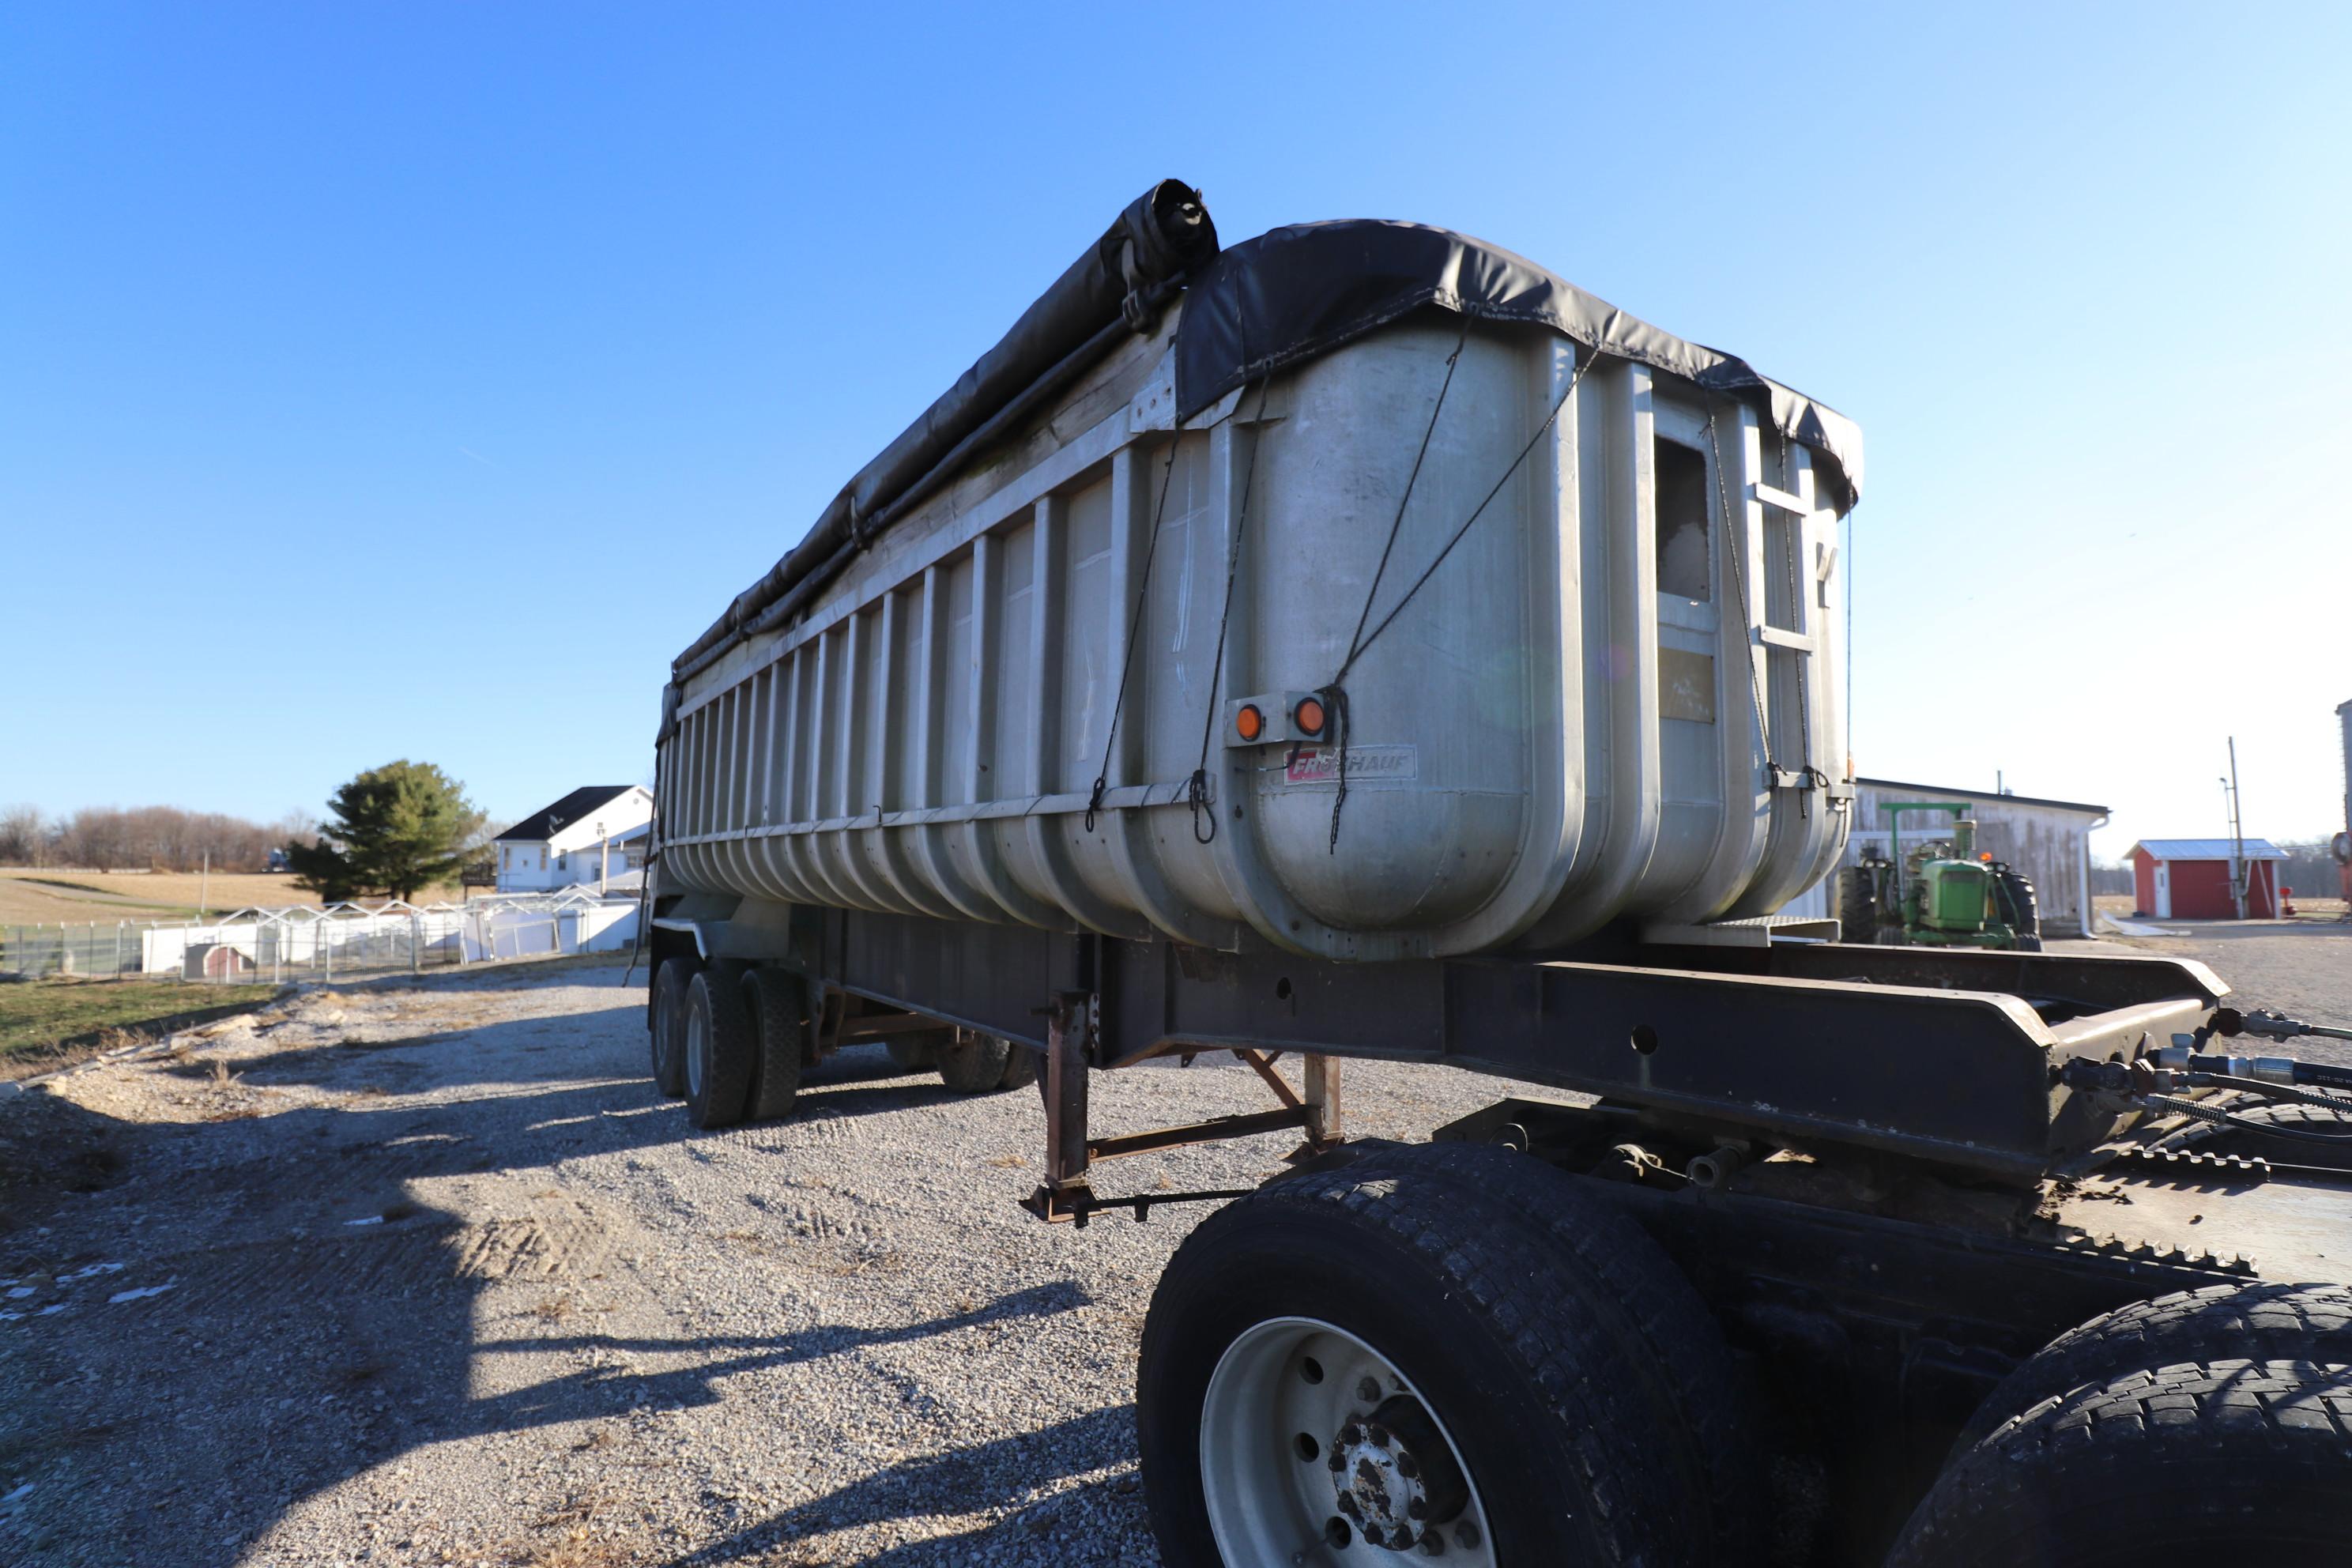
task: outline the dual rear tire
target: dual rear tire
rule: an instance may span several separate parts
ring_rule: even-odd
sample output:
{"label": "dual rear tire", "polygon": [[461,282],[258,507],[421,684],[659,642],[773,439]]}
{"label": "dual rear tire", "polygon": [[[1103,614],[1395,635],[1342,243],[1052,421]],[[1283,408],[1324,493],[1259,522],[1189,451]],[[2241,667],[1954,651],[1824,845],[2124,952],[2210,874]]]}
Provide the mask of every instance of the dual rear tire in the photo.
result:
{"label": "dual rear tire", "polygon": [[656,971],[651,1032],[653,1079],[663,1095],[686,1100],[688,1119],[697,1128],[712,1129],[786,1115],[793,1107],[807,1052],[805,988],[793,974],[727,963],[704,965],[685,958],[671,958]]}
{"label": "dual rear tire", "polygon": [[1284,1178],[1209,1216],[1184,1242],[1163,1274],[1147,1319],[1138,1376],[1138,1426],[1150,1517],[1168,1567],[1393,1560],[1399,1552],[1472,1564],[1675,1563],[1754,1557],[1759,1485],[1739,1369],[1690,1286],[1640,1228],[1546,1165],[1502,1149],[1450,1143],[1381,1149],[1342,1168]]}
{"label": "dual rear tire", "polygon": [[2074,1329],[2021,1364],[1989,1397],[1888,1559],[1888,1568],[1960,1568],[1996,1563],[2021,1568],[2149,1568],[2156,1564],[2242,1562],[2295,1568],[2342,1563],[2351,1552],[2344,1502],[2352,1496],[2352,1292],[2337,1285],[2225,1285],[2130,1304]]}

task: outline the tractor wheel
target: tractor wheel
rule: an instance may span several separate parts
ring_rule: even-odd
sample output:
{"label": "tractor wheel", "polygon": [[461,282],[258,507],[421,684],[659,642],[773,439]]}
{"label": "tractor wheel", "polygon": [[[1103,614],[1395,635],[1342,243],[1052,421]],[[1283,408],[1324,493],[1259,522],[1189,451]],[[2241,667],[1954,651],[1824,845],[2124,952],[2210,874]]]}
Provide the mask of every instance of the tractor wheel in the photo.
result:
{"label": "tractor wheel", "polygon": [[1867,868],[1860,866],[1842,867],[1837,873],[1838,913],[1842,927],[1840,941],[1853,944],[1872,944],[1877,941],[1878,910],[1873,879]]}
{"label": "tractor wheel", "polygon": [[784,1117],[792,1110],[802,1074],[809,1034],[805,986],[798,977],[782,970],[759,969],[748,975],[743,984],[756,1035],[755,1066],[748,1102],[748,1117],[755,1121]]}
{"label": "tractor wheel", "polygon": [[700,965],[692,959],[676,957],[664,961],[656,975],[650,1032],[651,1077],[657,1091],[669,1100],[682,1098],[686,1092],[684,1050],[687,994]]}
{"label": "tractor wheel", "polygon": [[[1424,1145],[1276,1182],[1209,1216],[1177,1250],[1152,1296],[1138,1369],[1137,1423],[1150,1517],[1167,1568],[1427,1556],[1454,1563],[1659,1564],[1721,1561],[1715,1478],[1675,1387],[1686,1370],[1728,1355],[1702,1310],[1696,1344],[1665,1343],[1666,1325],[1644,1322],[1628,1279],[1689,1290],[1649,1239],[1618,1213],[1583,1200],[1564,1177],[1540,1218],[1465,1173],[1427,1163]],[[1526,1156],[1468,1149],[1489,1174]]]}
{"label": "tractor wheel", "polygon": [[1992,867],[1996,904],[2005,923],[2016,935],[2016,946],[2019,951],[2037,952],[2042,950],[2039,929],[2037,892],[2032,881],[2001,862]]}

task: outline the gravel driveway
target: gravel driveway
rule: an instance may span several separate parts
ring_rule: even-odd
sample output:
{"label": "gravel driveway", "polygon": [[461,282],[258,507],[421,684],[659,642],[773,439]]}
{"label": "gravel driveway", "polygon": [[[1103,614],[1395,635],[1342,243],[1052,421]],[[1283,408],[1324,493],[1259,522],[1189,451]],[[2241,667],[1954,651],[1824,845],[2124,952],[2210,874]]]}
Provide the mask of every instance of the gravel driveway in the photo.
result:
{"label": "gravel driveway", "polygon": [[[792,1121],[702,1135],[646,1083],[642,989],[612,969],[509,970],[310,995],[194,1041],[177,1060],[93,1066],[0,1109],[0,1562],[102,1564],[490,1563],[1150,1563],[1130,1422],[1134,1356],[1153,1280],[1202,1208],[1047,1227],[1015,1207],[1037,1182],[1044,1118],[1030,1091],[962,1100],[861,1047],[816,1071]],[[1097,1125],[1128,1129],[1265,1107],[1263,1087],[1227,1061],[1098,1077]],[[1451,1069],[1350,1064],[1348,1110],[1352,1131],[1412,1138],[1508,1090]],[[1108,1166],[1102,1190],[1234,1186],[1270,1174],[1289,1142],[1269,1137]],[[4,1159],[6,1144],[42,1151],[37,1181]]]}
{"label": "gravel driveway", "polygon": [[[1202,1208],[1048,1228],[1014,1206],[1036,1184],[1043,1115],[1028,1091],[962,1100],[863,1047],[816,1070],[792,1121],[701,1135],[646,1083],[642,984],[623,990],[620,969],[541,966],[318,994],[200,1034],[173,1059],[93,1065],[0,1106],[0,1563],[101,1564],[480,1563],[592,1568],[639,1563],[1152,1563],[1135,1469],[1130,1380],[1153,1280]],[[2213,963],[2249,1002],[2352,1019],[2352,929],[2245,926],[2131,944]],[[1349,1064],[1349,1131],[1413,1139],[1514,1088],[1447,1068]],[[1202,1064],[1097,1076],[1097,1129],[1129,1129],[1265,1107],[1246,1068]],[[1276,1137],[1124,1162],[1099,1173],[1105,1192],[1243,1185],[1271,1173],[1288,1142]]]}

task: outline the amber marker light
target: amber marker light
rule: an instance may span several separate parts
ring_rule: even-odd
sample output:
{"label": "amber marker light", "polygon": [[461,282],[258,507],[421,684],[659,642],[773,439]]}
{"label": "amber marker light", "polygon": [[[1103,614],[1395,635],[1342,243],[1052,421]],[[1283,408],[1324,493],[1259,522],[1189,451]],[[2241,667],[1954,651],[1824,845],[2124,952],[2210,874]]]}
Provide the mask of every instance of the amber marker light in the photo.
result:
{"label": "amber marker light", "polygon": [[1265,730],[1264,713],[1254,704],[1244,704],[1236,714],[1235,722],[1237,733],[1244,742],[1258,741]]}
{"label": "amber marker light", "polygon": [[1300,734],[1309,737],[1319,737],[1325,729],[1327,719],[1326,710],[1320,700],[1310,696],[1300,700],[1297,705],[1293,714],[1295,725]]}

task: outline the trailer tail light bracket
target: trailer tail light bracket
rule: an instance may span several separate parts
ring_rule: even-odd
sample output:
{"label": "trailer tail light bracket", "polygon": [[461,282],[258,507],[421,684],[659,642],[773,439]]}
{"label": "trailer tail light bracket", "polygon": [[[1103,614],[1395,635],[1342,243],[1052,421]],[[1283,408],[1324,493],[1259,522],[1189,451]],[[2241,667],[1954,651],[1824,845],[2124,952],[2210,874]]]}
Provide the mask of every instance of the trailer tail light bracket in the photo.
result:
{"label": "trailer tail light bracket", "polygon": [[1225,710],[1224,742],[1230,747],[1244,747],[1275,743],[1316,743],[1327,739],[1328,718],[1321,695],[1310,690],[1289,690],[1265,693],[1228,700]]}

